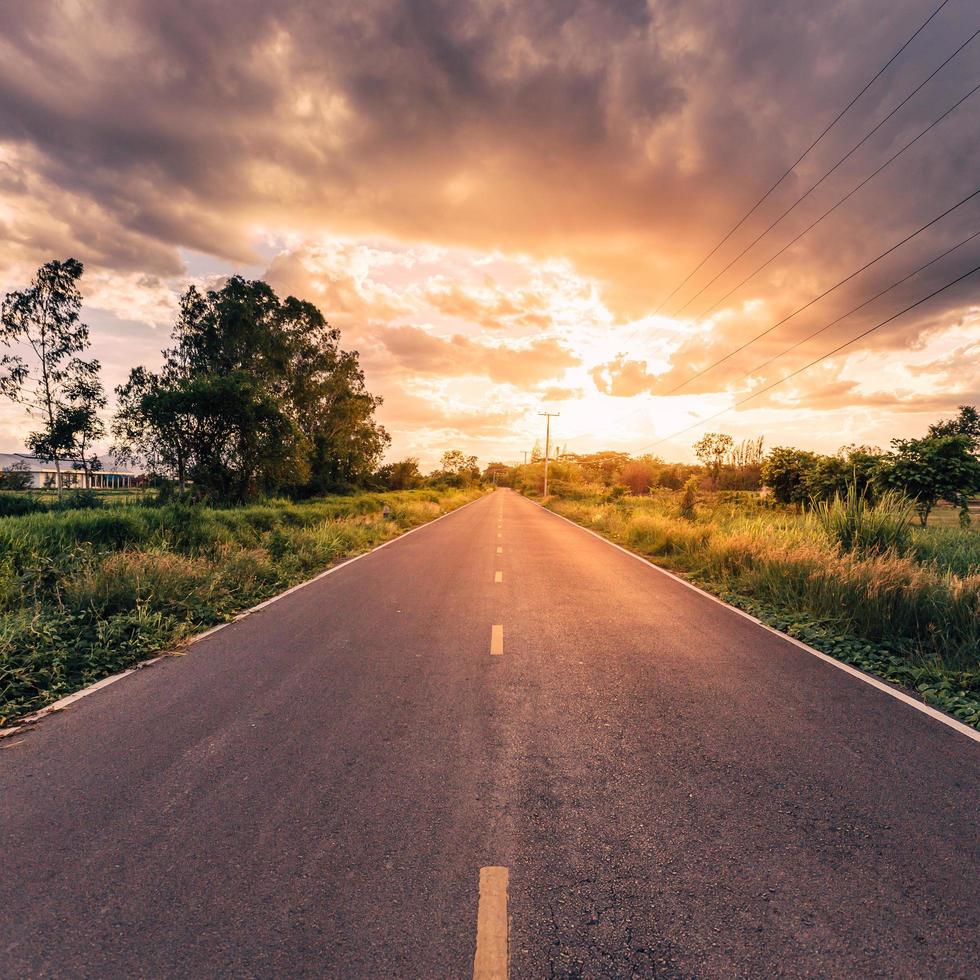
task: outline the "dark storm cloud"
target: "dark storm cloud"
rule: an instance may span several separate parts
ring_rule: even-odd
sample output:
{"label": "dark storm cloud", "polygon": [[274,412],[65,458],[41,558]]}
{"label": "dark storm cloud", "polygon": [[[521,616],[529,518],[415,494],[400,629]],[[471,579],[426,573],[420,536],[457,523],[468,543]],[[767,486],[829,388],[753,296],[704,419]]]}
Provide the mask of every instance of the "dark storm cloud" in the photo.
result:
{"label": "dark storm cloud", "polygon": [[[132,0],[128,3],[39,0],[0,7],[0,191],[21,217],[0,218],[6,239],[0,257],[70,251],[107,268],[171,275],[180,268],[178,246],[242,261],[259,230],[381,232],[418,240],[568,257],[604,283],[605,296],[622,317],[645,315],[893,52],[932,8],[919,0],[808,4],[765,0],[642,3],[557,0],[368,0],[315,4],[299,0]],[[970,101],[735,297],[761,297],[775,318],[974,188],[980,96]],[[828,182],[689,309],[706,306],[974,84],[980,70],[980,44],[968,48]],[[975,5],[954,0],[758,216],[766,221],[799,192],[975,29]],[[744,336],[746,316],[737,312],[675,353],[662,387]],[[914,345],[944,315],[977,297],[975,284],[945,297],[931,321],[918,317],[872,343]],[[976,218],[976,209],[937,228],[930,241],[941,247]],[[810,329],[800,320],[779,335],[791,339]],[[941,283],[942,265],[924,274],[920,284]],[[640,371],[632,367],[622,392],[641,384]],[[723,371],[701,390],[716,390],[729,377]],[[891,265],[872,274],[887,279]]]}

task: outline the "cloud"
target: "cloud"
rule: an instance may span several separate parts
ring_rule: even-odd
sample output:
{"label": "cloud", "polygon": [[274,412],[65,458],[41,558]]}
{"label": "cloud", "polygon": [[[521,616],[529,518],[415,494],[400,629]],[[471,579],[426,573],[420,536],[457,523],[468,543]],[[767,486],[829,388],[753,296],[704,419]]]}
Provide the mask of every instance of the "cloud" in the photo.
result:
{"label": "cloud", "polygon": [[491,329],[507,326],[527,327],[536,330],[547,330],[553,323],[547,311],[549,298],[543,291],[525,289],[509,292],[492,283],[479,288],[468,288],[443,276],[436,281],[430,282],[426,289],[425,298],[433,308],[446,315]]}
{"label": "cloud", "polygon": [[[363,354],[370,380],[389,395],[409,384],[411,371],[429,378],[485,377],[498,384],[589,389],[584,401],[664,394],[785,316],[974,189],[980,96],[975,96],[769,265],[765,261],[974,84],[969,50],[957,58],[768,235],[709,285],[709,280],[951,52],[974,26],[970,4],[950,4],[771,197],[663,307],[667,315],[685,309],[661,335],[635,330],[814,137],[924,18],[919,2],[898,0],[884,17],[872,4],[789,5],[772,0],[621,0],[526,0],[367,0],[319,5],[297,0],[198,0],[191,15],[183,0],[89,0],[83,3],[0,4],[0,285],[19,286],[41,261],[73,254],[85,262],[89,305],[142,324],[167,323],[175,294],[200,272],[188,255],[207,256],[225,272],[265,266],[276,289],[314,300]],[[751,370],[975,230],[980,202],[973,201],[854,281],[684,387],[683,394],[708,398],[761,385]],[[946,292],[835,358],[835,370],[875,372],[861,352],[916,363],[934,358],[977,309],[977,279]],[[830,348],[978,263],[980,248],[974,241],[776,363],[778,369]],[[898,378],[917,398],[944,373]],[[973,372],[980,354],[969,347],[955,369]],[[845,401],[867,388],[839,388]]]}
{"label": "cloud", "polygon": [[597,389],[604,394],[616,397],[629,397],[651,391],[658,381],[657,376],[649,372],[647,362],[642,360],[631,360],[625,354],[620,354],[612,360],[595,366],[590,372]]}
{"label": "cloud", "polygon": [[[835,10],[743,0],[720,14],[715,3],[618,3],[480,0],[464,4],[381,0],[314,6],[295,0],[201,0],[190,19],[180,0],[138,0],[126,6],[95,0],[79,7],[49,2],[6,6],[0,16],[0,141],[34,153],[33,171],[79,201],[94,202],[124,235],[119,257],[144,262],[149,241],[161,249],[184,247],[241,260],[249,253],[255,227],[393,233],[408,239],[572,257],[605,278],[623,306],[644,305],[670,286],[812,135],[817,123],[863,82],[869,57],[892,52],[920,12],[911,1],[885,19],[858,7]],[[843,242],[836,224],[837,250],[846,253],[874,215],[876,228],[895,227],[967,180],[970,123],[978,118],[971,104],[929,145],[895,169],[898,194],[890,172],[853,203]],[[947,49],[970,14],[953,9],[919,43],[918,60],[901,64],[890,80],[895,91],[905,91]],[[866,157],[936,111],[965,76],[956,62],[866,149]],[[891,91],[879,86],[858,109],[870,117]],[[918,173],[930,173],[934,195],[906,192]],[[787,182],[785,197],[805,186],[806,173]],[[860,58],[841,57],[861,37]]]}
{"label": "cloud", "polygon": [[560,402],[583,399],[585,391],[581,388],[552,385],[541,389],[539,393],[542,401],[547,402]]}
{"label": "cloud", "polygon": [[414,373],[457,376],[485,375],[495,382],[521,386],[533,385],[561,375],[568,368],[579,364],[579,358],[553,338],[535,341],[522,347],[476,343],[461,335],[445,338],[437,337],[418,327],[402,326],[387,329],[380,334],[381,341],[400,366]]}

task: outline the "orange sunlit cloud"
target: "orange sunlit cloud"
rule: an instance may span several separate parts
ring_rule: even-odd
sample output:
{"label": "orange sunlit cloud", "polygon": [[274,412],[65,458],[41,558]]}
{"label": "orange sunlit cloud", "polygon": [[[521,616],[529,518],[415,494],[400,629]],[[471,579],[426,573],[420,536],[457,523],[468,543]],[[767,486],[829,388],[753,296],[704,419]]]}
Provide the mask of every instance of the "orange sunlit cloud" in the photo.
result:
{"label": "orange sunlit cloud", "polygon": [[[429,465],[449,443],[486,459],[517,459],[537,438],[542,405],[561,411],[554,434],[569,449],[624,448],[686,458],[698,431],[664,439],[789,373],[979,263],[980,239],[969,242],[878,300],[757,371],[781,352],[980,228],[980,204],[976,198],[843,288],[791,318],[806,302],[974,190],[980,96],[966,102],[865,188],[741,287],[725,294],[974,84],[980,56],[969,47],[746,256],[700,291],[743,247],[959,44],[972,23],[971,4],[953,2],[727,246],[661,309],[661,302],[922,20],[914,0],[822,7],[750,3],[528,3],[367,0],[356,5],[214,0],[196,4],[193,19],[178,0],[139,0],[124,7],[95,0],[82,6],[49,2],[6,6],[0,21],[0,288],[20,286],[42,260],[72,254],[86,262],[86,313],[111,386],[135,363],[154,363],[183,288],[239,271],[318,304],[361,356],[370,388],[386,398],[380,416],[393,435],[392,456],[418,455]],[[830,450],[847,441],[883,444],[980,395],[980,291],[974,278],[826,361],[711,423],[711,428]],[[22,441],[24,420],[9,405],[0,409],[0,449]],[[736,356],[724,355],[787,316],[784,324]]]}

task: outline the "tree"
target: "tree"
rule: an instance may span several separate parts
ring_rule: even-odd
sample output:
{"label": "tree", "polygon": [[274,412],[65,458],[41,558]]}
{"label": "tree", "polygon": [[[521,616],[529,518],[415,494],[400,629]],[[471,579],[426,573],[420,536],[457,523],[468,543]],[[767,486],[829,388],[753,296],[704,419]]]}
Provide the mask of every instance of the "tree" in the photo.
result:
{"label": "tree", "polygon": [[852,487],[867,503],[873,503],[875,495],[875,475],[881,459],[881,452],[870,446],[843,446],[835,456],[816,456],[812,466],[804,478],[811,502],[831,500],[835,497],[846,498]]}
{"label": "tree", "polygon": [[718,433],[706,433],[693,447],[696,456],[708,471],[715,485],[717,486],[720,471],[726,455],[733,449],[734,441],[730,435]]}
{"label": "tree", "polygon": [[268,284],[235,276],[220,289],[202,293],[192,287],[184,294],[171,348],[164,351],[164,364],[159,374],[137,367],[117,390],[119,409],[113,425],[119,459],[139,457],[159,472],[193,482],[199,494],[239,501],[270,492],[310,493],[357,484],[369,477],[388,443],[387,433],[373,419],[381,400],[367,392],[356,353],[339,349],[339,331],[329,326],[316,306],[290,297],[282,302]]}
{"label": "tree", "polygon": [[383,488],[390,490],[405,490],[417,488],[421,485],[423,479],[419,467],[419,460],[415,457],[408,457],[402,460],[384,465],[378,471],[378,479]]}
{"label": "tree", "polygon": [[763,445],[764,437],[760,436],[755,439],[746,439],[737,444],[733,444],[727,454],[718,477],[719,488],[738,490],[758,490],[761,482],[761,466],[764,456]]}
{"label": "tree", "polygon": [[0,341],[7,346],[20,345],[23,353],[9,353],[0,358],[0,391],[26,407],[29,413],[40,421],[41,427],[27,437],[27,445],[33,453],[54,460],[58,494],[62,488],[62,462],[82,455],[83,466],[88,468],[91,445],[104,431],[97,412],[106,403],[99,378],[100,366],[98,360],[85,360],[80,356],[89,346],[88,327],[79,320],[81,300],[78,284],[83,272],[82,263],[70,258],[64,261],[53,261],[42,266],[26,290],[7,293],[0,314]]}
{"label": "tree", "polygon": [[455,475],[464,475],[479,469],[477,457],[473,455],[467,456],[457,449],[445,451],[442,455],[440,465],[440,471]]}
{"label": "tree", "polygon": [[[627,453],[616,451],[601,451],[588,454],[564,454],[567,460],[579,464],[586,479],[592,482],[597,482],[609,486],[619,483],[622,470],[631,462],[631,456]],[[653,461],[655,457],[644,457]]]}
{"label": "tree", "polygon": [[112,453],[119,462],[139,462],[152,472],[175,477],[181,490],[185,488],[195,443],[195,427],[193,393],[175,365],[166,363],[161,374],[155,374],[141,366],[133,369],[127,381],[116,389],[118,409],[113,422],[113,434],[116,440]]}
{"label": "tree", "polygon": [[465,487],[480,480],[480,471],[477,457],[472,455],[467,456],[460,449],[446,450],[442,455],[439,468],[430,477],[431,481],[438,484],[446,484],[458,487]]}
{"label": "tree", "polygon": [[810,478],[819,457],[815,453],[786,447],[775,447],[763,461],[761,474],[763,485],[772,489],[773,495],[778,502],[786,504],[795,504],[799,507],[806,506],[810,500]]}
{"label": "tree", "polygon": [[491,461],[485,468],[482,475],[482,479],[486,482],[492,483],[499,486],[509,485],[512,477],[511,467],[504,463],[499,461]]}
{"label": "tree", "polygon": [[7,468],[0,470],[0,489],[7,490],[16,490],[20,491],[28,489],[31,485],[31,473],[24,461],[19,460]]}
{"label": "tree", "polygon": [[92,486],[92,472],[101,469],[102,464],[94,449],[96,442],[105,436],[106,429],[99,412],[106,408],[107,402],[102,383],[97,373],[81,372],[66,388],[69,402],[64,414],[64,424],[73,436],[73,467],[84,471],[86,485]]}
{"label": "tree", "polygon": [[972,452],[980,451],[980,413],[975,406],[959,406],[958,415],[952,419],[940,421],[929,426],[928,431],[929,436],[934,437],[953,435],[963,435],[969,438]]}
{"label": "tree", "polygon": [[980,490],[980,460],[972,450],[970,435],[956,434],[892,441],[892,451],[883,458],[877,477],[881,485],[899,490],[914,500],[921,525],[926,526],[929,515],[939,500],[946,501],[960,508],[961,521],[966,524],[969,519],[969,497]]}
{"label": "tree", "polygon": [[632,460],[625,464],[619,474],[619,481],[628,487],[632,495],[639,496],[647,494],[656,483],[657,479],[657,471],[655,462],[650,457]]}

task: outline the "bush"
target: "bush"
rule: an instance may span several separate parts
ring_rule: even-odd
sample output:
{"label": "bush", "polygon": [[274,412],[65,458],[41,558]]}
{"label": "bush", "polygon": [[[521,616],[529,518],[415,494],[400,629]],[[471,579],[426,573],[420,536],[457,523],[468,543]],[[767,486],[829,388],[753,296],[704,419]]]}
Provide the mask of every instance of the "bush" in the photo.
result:
{"label": "bush", "polygon": [[835,496],[832,500],[817,502],[813,511],[815,519],[829,538],[845,550],[868,554],[879,554],[891,551],[902,554],[910,550],[914,504],[895,491],[885,491],[875,504],[870,503],[865,493],[851,484],[845,497]]}
{"label": "bush", "polygon": [[691,476],[685,483],[679,504],[680,515],[688,519],[693,519],[695,515],[695,509],[697,501],[697,496],[699,488],[699,479],[695,476]]}
{"label": "bush", "polygon": [[0,517],[11,516],[21,516],[46,510],[46,506],[41,500],[29,495],[10,492],[0,493]]}

